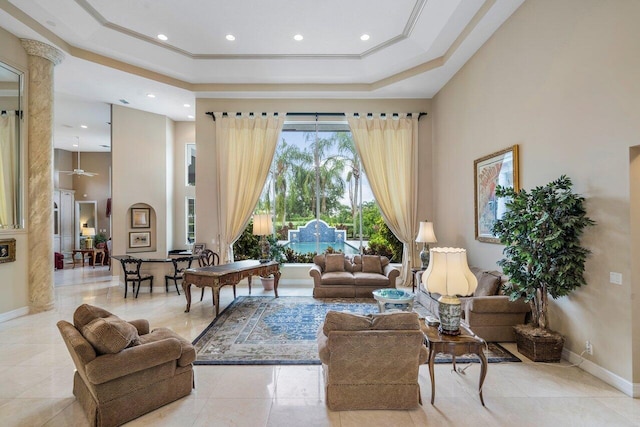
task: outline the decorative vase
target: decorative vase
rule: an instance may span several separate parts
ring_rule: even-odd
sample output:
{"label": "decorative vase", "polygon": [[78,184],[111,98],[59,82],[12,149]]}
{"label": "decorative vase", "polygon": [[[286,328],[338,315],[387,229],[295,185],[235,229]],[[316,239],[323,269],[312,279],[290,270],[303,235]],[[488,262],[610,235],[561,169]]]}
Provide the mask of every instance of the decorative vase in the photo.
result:
{"label": "decorative vase", "polygon": [[268,276],[270,277],[261,277],[261,280],[264,290],[269,291],[274,289],[274,282],[275,280],[273,276]]}
{"label": "decorative vase", "polygon": [[531,360],[537,362],[559,362],[561,358],[564,341],[564,337],[560,334],[554,331],[538,328],[531,325],[515,325],[514,329],[518,351]]}

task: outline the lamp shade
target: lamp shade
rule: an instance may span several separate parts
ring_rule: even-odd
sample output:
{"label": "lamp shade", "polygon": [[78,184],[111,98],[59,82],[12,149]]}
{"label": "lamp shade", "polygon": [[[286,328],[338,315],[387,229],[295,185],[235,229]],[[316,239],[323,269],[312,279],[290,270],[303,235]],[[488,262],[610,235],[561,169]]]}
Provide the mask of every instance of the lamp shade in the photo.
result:
{"label": "lamp shade", "polygon": [[95,228],[91,227],[86,227],[82,229],[82,236],[89,236],[87,237],[95,236],[96,234]]}
{"label": "lamp shade", "polygon": [[436,237],[434,233],[433,224],[432,222],[421,221],[419,230],[418,235],[415,242],[428,243],[437,243]]}
{"label": "lamp shade", "polygon": [[428,268],[422,275],[422,281],[425,287],[430,292],[450,296],[467,296],[472,294],[475,290],[477,286],[477,280],[474,274],[470,270],[467,263],[466,250],[458,248],[432,248],[430,251],[430,262]]}
{"label": "lamp shade", "polygon": [[273,227],[271,217],[269,214],[260,214],[254,215],[253,222],[253,235],[265,236],[271,234]]}

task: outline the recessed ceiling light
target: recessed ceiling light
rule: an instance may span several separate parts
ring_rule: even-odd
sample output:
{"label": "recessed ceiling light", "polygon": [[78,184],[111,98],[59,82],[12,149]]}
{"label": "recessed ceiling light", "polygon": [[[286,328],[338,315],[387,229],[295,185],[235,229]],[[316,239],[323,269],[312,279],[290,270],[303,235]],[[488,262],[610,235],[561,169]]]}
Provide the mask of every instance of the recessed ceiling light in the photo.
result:
{"label": "recessed ceiling light", "polygon": [[73,147],[78,147],[78,144],[72,144]]}
{"label": "recessed ceiling light", "polygon": [[191,105],[187,103],[186,104],[185,102],[184,107],[187,108],[191,107]]}
{"label": "recessed ceiling light", "polygon": [[155,94],[149,93],[148,92],[147,97],[151,98],[155,98],[157,96],[153,95]]}
{"label": "recessed ceiling light", "polygon": [[169,38],[165,35],[163,34],[159,34],[158,33],[157,38],[163,41],[167,41],[168,39]]}
{"label": "recessed ceiling light", "polygon": [[295,35],[294,36],[294,40],[299,41],[303,40],[303,36],[301,34],[297,34]]}
{"label": "recessed ceiling light", "polygon": [[86,129],[89,127],[86,125],[80,125],[81,128]]}
{"label": "recessed ceiling light", "polygon": [[234,41],[236,39],[234,35],[230,34],[228,34],[225,36],[226,40],[230,41]]}
{"label": "recessed ceiling light", "polygon": [[195,117],[193,115],[189,115],[187,116],[189,119],[193,119]]}
{"label": "recessed ceiling light", "polygon": [[368,34],[365,34],[361,35],[360,39],[363,41],[365,41],[369,40],[370,36]]}

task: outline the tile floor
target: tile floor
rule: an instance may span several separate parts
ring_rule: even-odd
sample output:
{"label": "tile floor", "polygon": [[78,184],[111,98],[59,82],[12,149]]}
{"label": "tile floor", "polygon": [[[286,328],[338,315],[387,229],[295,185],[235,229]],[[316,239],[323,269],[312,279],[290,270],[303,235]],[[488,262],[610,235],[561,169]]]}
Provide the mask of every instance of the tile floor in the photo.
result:
{"label": "tile floor", "polygon": [[[587,426],[625,426],[640,425],[640,399],[632,399],[580,369],[563,363],[558,365],[536,364],[526,361],[522,363],[490,364],[484,388],[485,407],[481,406],[476,391],[479,369],[475,363],[462,375],[451,372],[450,365],[436,365],[436,405],[430,405],[430,382],[427,366],[420,368],[420,381],[424,405],[412,411],[328,411],[324,404],[323,380],[320,366],[195,366],[196,387],[191,395],[137,419],[126,425],[137,426],[339,426],[343,427],[362,426],[549,426],[564,425]],[[152,327],[165,326],[192,340],[214,319],[210,292],[206,293],[204,302],[194,302],[191,313],[184,313],[185,299],[174,291],[167,293],[158,284],[151,295],[143,285],[138,298],[123,298],[123,287],[110,277],[107,267],[87,267],[56,271],[56,308],[48,312],[21,317],[0,324],[0,426],[84,426],[88,423],[81,408],[72,394],[73,363],[55,325],[60,318],[70,320],[77,305],[88,303],[103,307],[126,319],[148,318]],[[280,289],[281,295],[311,295],[311,288],[287,286]],[[232,299],[232,288],[223,288],[222,303],[225,307]],[[273,294],[254,287],[253,295]],[[239,294],[248,294],[247,287],[238,287]],[[515,354],[515,345],[506,346]]]}

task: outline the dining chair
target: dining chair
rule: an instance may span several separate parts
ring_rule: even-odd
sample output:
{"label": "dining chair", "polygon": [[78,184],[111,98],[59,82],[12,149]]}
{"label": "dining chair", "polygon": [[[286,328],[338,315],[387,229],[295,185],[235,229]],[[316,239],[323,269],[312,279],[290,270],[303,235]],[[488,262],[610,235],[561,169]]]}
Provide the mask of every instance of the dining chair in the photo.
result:
{"label": "dining chair", "polygon": [[191,266],[193,259],[191,256],[185,257],[173,258],[172,261],[174,269],[173,275],[165,275],[165,288],[167,293],[169,280],[173,280],[177,292],[179,296],[178,281],[183,280],[185,270],[192,267]]}
{"label": "dining chair", "polygon": [[[125,258],[120,260],[124,276],[125,284],[125,299],[127,296],[128,283],[131,282],[136,299],[137,298],[142,280],[143,281],[148,280],[150,281],[150,293],[152,293],[154,275],[142,275],[141,273],[142,259],[136,258]],[[138,284],[137,291],[135,287],[136,282]]]}
{"label": "dining chair", "polygon": [[[204,249],[200,254],[198,261],[200,267],[204,267],[214,265],[219,265],[219,255],[211,250],[209,249]],[[204,295],[205,289],[204,286],[201,290],[201,296],[200,301],[202,301]],[[212,291],[212,298],[214,298],[213,293],[213,288]],[[215,299],[214,302],[215,305]]]}

